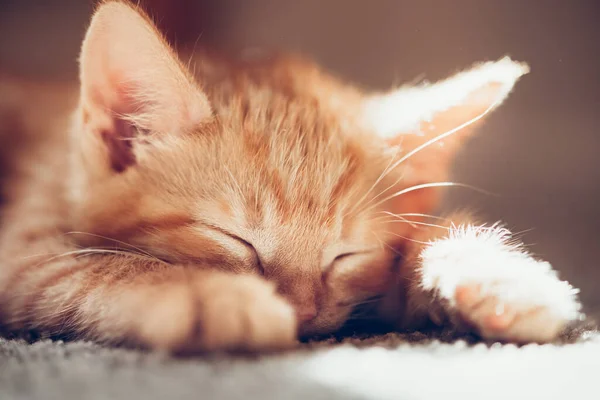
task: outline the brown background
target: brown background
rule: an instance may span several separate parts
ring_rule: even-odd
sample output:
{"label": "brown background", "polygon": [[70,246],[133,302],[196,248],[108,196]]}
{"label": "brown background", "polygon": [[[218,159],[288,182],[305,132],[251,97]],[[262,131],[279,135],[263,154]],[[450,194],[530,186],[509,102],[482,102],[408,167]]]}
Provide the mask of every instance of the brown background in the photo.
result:
{"label": "brown background", "polygon": [[[530,63],[533,72],[518,85],[510,100],[491,119],[479,137],[472,141],[456,165],[455,179],[500,194],[496,197],[478,194],[455,188],[449,195],[449,205],[469,205],[477,208],[491,221],[503,219],[516,230],[534,229],[523,236],[535,252],[548,259],[561,271],[561,275],[582,288],[582,296],[589,310],[600,310],[600,243],[598,229],[600,221],[600,30],[600,0],[398,0],[394,1],[310,0],[263,0],[179,1],[147,0],[147,4],[171,38],[181,45],[193,45],[197,40],[234,51],[253,47],[294,50],[310,55],[329,69],[368,88],[379,89],[424,76],[433,81],[479,60],[496,59],[506,54]],[[24,73],[71,79],[75,77],[77,52],[92,6],[88,1],[0,0],[0,67]]]}

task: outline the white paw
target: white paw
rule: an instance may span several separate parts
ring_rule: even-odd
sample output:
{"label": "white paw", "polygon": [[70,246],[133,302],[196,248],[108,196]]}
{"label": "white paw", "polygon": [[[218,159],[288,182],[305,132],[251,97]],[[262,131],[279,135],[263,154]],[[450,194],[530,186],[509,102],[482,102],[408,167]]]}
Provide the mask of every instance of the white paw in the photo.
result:
{"label": "white paw", "polygon": [[432,290],[448,301],[449,305],[466,322],[471,325],[485,338],[519,342],[547,342],[555,339],[570,321],[580,318],[580,306],[576,297],[578,291],[565,281],[561,281],[549,263],[536,260],[517,244],[511,242],[510,231],[497,226],[487,227],[465,226],[451,229],[447,238],[430,243],[422,252],[422,284],[425,290]]}

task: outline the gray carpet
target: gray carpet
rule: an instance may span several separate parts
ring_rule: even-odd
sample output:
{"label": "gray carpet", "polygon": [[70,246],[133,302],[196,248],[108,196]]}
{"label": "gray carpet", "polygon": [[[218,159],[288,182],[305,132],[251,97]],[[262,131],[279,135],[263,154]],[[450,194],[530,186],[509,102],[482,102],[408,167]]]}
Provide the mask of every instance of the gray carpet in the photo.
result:
{"label": "gray carpet", "polygon": [[32,399],[55,400],[88,399],[220,399],[434,399],[552,399],[597,398],[600,363],[600,334],[590,330],[577,333],[576,338],[559,344],[522,346],[474,343],[467,338],[452,341],[427,338],[423,336],[390,334],[370,339],[348,339],[341,343],[326,342],[304,345],[297,351],[258,357],[221,355],[178,359],[162,354],[123,349],[112,349],[85,342],[64,342],[40,341],[30,344],[23,341],[0,339],[0,400]]}

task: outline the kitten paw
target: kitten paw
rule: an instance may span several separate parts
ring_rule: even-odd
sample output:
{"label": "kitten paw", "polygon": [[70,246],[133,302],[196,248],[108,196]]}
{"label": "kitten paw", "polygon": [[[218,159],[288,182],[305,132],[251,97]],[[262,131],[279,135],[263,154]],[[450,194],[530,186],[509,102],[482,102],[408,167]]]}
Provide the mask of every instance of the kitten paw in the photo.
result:
{"label": "kitten paw", "polygon": [[547,262],[536,260],[520,247],[510,242],[510,233],[505,229],[497,227],[467,227],[453,228],[448,238],[432,242],[422,251],[422,283],[424,288],[432,291],[447,301],[449,314],[458,315],[460,319],[486,339],[523,343],[532,342],[548,342],[554,340],[570,322],[580,317],[580,305],[576,298],[577,291],[566,282],[559,280],[556,273]]}
{"label": "kitten paw", "polygon": [[176,286],[170,287],[148,298],[139,332],[143,342],[154,348],[160,348],[175,352],[220,351],[264,351],[284,349],[296,344],[297,324],[294,310],[283,298],[276,294],[272,284],[253,276],[219,274],[201,277],[190,286]]}
{"label": "kitten paw", "polygon": [[295,312],[291,305],[276,293],[274,285],[256,277],[248,276],[227,277],[227,282],[215,285],[202,296],[207,296],[200,313],[201,347],[205,349],[225,349],[255,351],[276,350],[287,348],[296,344],[297,328],[297,321]]}
{"label": "kitten paw", "polygon": [[485,293],[480,284],[465,284],[457,287],[455,294],[455,307],[461,319],[474,328],[483,337],[487,339],[522,343],[533,342],[543,343],[553,341],[571,320],[571,318],[559,315],[550,306],[533,302],[505,299],[500,294]]}

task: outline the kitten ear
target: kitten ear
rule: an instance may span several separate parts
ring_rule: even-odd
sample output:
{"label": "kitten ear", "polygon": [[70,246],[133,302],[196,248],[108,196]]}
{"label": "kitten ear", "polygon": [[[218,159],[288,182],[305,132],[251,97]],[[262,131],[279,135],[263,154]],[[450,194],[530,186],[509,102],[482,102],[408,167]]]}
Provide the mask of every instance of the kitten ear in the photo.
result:
{"label": "kitten ear", "polygon": [[137,132],[161,133],[176,132],[189,129],[211,117],[211,110],[208,100],[150,20],[139,10],[124,2],[108,1],[99,6],[93,17],[83,43],[80,60],[81,102],[84,121],[93,119],[94,130],[101,134],[111,150],[121,154],[128,151],[128,145],[118,145],[125,139],[129,139]]}
{"label": "kitten ear", "polygon": [[[490,112],[501,104],[509,94],[519,77],[529,72],[528,66],[506,57],[498,61],[480,64],[440,82],[411,87],[403,87],[386,94],[372,96],[366,99],[364,105],[364,120],[368,127],[376,132],[392,145],[398,145],[403,153],[407,153],[441,135],[441,139],[417,152],[407,160],[413,169],[430,168],[432,163],[446,170],[457,151],[467,138],[471,135]],[[439,176],[421,176],[417,180],[426,181],[443,178]],[[422,174],[429,175],[424,171],[416,171],[417,175]]]}

